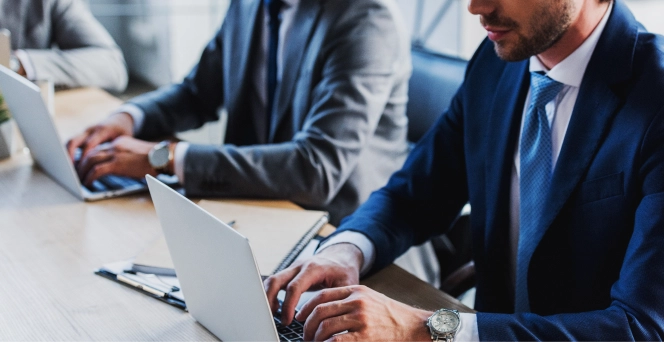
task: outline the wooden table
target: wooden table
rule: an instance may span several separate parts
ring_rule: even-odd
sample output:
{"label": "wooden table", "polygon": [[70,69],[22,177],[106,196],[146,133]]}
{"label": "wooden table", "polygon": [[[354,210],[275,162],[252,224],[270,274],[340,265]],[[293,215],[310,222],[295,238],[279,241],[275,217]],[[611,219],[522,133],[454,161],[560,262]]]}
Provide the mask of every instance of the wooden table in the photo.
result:
{"label": "wooden table", "polygon": [[[92,271],[105,263],[126,259],[136,255],[162,233],[149,195],[145,194],[89,203],[81,202],[33,166],[29,155],[22,153],[0,162],[0,340],[217,340],[187,313],[97,276]],[[120,104],[119,100],[102,91],[94,89],[82,89],[56,93],[55,101],[57,126],[64,140],[91,124],[97,122]],[[364,282],[369,286],[384,291],[387,295],[406,303],[429,309],[449,307],[467,311],[458,301],[438,291],[395,266],[391,267]]]}

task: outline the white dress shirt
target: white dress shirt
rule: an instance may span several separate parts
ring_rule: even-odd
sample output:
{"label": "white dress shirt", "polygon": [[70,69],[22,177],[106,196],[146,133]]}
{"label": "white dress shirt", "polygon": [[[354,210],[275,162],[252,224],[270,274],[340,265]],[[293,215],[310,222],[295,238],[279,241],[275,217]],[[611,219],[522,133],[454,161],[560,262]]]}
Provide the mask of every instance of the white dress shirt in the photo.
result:
{"label": "white dress shirt", "polygon": [[33,65],[31,60],[28,55],[24,50],[14,50],[14,56],[18,59],[22,66],[26,75],[25,76],[28,80],[33,81],[37,80],[37,76],[35,72],[35,69]]}
{"label": "white dress shirt", "polygon": [[[551,129],[552,139],[552,169],[554,169],[559,155],[578,95],[580,86],[588,64],[608,20],[614,3],[611,2],[601,21],[590,36],[569,56],[549,70],[542,64],[537,56],[531,56],[529,69],[531,72],[544,71],[548,77],[563,84],[563,88],[556,98],[547,104],[545,108]],[[511,180],[510,209],[510,243],[512,278],[515,282],[516,259],[519,234],[519,211],[520,201],[519,197],[520,143],[520,138],[514,154],[514,162]],[[371,267],[375,259],[375,246],[365,235],[355,232],[344,232],[328,240],[318,249],[317,253],[329,246],[340,243],[350,243],[356,245],[362,251],[364,258],[361,273],[366,273]],[[479,341],[479,333],[475,314],[461,313],[461,325],[454,341]],[[525,102],[522,118],[521,128],[531,100],[530,88]]]}
{"label": "white dress shirt", "polygon": [[[253,75],[253,83],[261,103],[256,105],[264,109],[267,102],[267,66],[269,35],[269,14],[264,5],[264,12],[262,30],[261,35],[262,39],[259,54],[256,58],[257,63]],[[281,10],[281,15],[282,21],[279,30],[279,39],[277,55],[277,82],[280,82],[283,72],[283,63],[284,47],[289,37],[293,22],[300,0],[281,0],[284,4]],[[184,161],[189,145],[187,142],[179,142],[176,146],[174,154],[174,172],[182,185],[185,181],[184,174]],[[132,116],[134,123],[134,132],[139,131],[143,124],[145,115],[143,111],[137,106],[130,104],[124,104],[113,113],[115,114],[125,112]]]}

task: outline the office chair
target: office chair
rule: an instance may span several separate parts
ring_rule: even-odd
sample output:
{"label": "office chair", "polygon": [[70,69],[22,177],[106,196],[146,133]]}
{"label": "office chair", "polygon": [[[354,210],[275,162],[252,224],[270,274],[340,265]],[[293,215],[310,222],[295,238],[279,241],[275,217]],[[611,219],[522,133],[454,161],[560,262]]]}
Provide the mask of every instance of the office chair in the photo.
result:
{"label": "office chair", "polygon": [[[460,85],[463,81],[467,62],[461,59],[434,53],[421,47],[414,46],[411,50],[413,67],[413,71],[409,84],[409,99],[407,107],[407,116],[409,120],[408,137],[409,142],[414,146],[449,106]],[[468,213],[459,216],[448,233],[431,239],[441,268],[441,289],[453,296],[458,296],[475,285],[474,268],[472,261],[471,240]]]}
{"label": "office chair", "polygon": [[411,51],[413,70],[409,83],[409,100],[407,106],[407,116],[409,120],[408,141],[415,143],[422,137],[448,107],[457,91],[463,81],[467,62],[461,59],[434,53],[420,47],[413,47]]}

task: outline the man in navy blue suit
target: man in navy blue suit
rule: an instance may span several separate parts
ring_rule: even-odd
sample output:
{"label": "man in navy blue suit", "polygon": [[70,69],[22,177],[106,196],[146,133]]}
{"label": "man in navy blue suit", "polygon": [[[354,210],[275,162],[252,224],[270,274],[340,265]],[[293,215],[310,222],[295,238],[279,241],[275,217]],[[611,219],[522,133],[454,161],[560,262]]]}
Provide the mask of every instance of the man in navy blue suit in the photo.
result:
{"label": "man in navy blue suit", "polygon": [[[469,63],[465,80],[449,108],[412,152],[404,167],[351,216],[345,219],[336,233],[324,242],[315,256],[269,278],[264,284],[273,308],[277,309],[276,292],[282,288],[287,292],[282,308],[285,324],[293,318],[294,307],[303,291],[318,287],[328,288],[306,303],[296,318],[305,321],[305,339],[358,340],[659,340],[664,338],[664,168],[664,38],[644,32],[621,0],[470,0],[469,11],[478,15],[489,36]],[[477,279],[476,314],[460,314],[443,308],[434,313],[403,305],[357,284],[360,276],[380,270],[411,246],[446,230],[467,200],[472,206],[471,224]]]}

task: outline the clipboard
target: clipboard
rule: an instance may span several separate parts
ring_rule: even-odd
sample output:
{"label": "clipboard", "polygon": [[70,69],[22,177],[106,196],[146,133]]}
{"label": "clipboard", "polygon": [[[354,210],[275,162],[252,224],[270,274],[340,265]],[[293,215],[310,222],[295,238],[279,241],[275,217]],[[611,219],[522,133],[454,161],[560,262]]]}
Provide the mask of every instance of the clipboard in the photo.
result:
{"label": "clipboard", "polygon": [[[274,208],[232,203],[228,201],[219,201],[201,200],[198,205],[223,222],[234,222],[232,227],[249,239],[256,254],[256,258],[261,274],[273,274],[288,267],[328,221],[328,213],[323,211],[301,210]],[[175,275],[174,267],[167,246],[165,239],[162,234],[134,259],[133,270],[166,275]]]}
{"label": "clipboard", "polygon": [[[179,288],[179,283],[176,277],[169,277],[137,273],[130,270],[134,259],[108,264],[107,264],[96,270],[94,273],[104,278],[108,279],[146,295],[178,308],[187,312],[187,309],[182,292]],[[164,282],[167,277],[170,281]]]}

